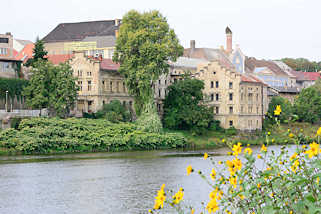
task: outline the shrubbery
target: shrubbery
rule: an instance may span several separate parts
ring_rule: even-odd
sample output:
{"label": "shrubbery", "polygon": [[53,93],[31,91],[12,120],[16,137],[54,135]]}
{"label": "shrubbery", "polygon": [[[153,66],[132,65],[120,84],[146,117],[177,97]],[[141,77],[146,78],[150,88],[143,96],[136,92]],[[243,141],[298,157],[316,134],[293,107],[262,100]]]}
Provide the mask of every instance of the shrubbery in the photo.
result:
{"label": "shrubbery", "polygon": [[101,151],[141,150],[149,150],[165,148],[180,148],[186,146],[186,141],[183,135],[171,133],[162,134],[145,132],[139,129],[137,125],[130,123],[121,123],[115,124],[104,120],[78,119],[72,118],[63,120],[55,118],[34,118],[21,121],[18,130],[12,129],[3,130],[0,134],[0,147],[2,147],[27,154],[38,153],[74,152]]}
{"label": "shrubbery", "polygon": [[127,108],[123,105],[121,103],[119,100],[114,100],[107,104],[103,105],[103,108],[95,113],[95,117],[99,119],[100,118],[104,118],[111,122],[117,123],[118,122],[127,122],[131,120],[131,115]]}

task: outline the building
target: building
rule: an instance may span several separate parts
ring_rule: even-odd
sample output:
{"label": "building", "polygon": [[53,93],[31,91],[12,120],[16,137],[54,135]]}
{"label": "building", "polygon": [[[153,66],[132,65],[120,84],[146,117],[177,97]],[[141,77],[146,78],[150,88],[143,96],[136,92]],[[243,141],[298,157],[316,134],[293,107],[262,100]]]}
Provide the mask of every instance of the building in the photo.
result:
{"label": "building", "polygon": [[246,72],[246,68],[245,63],[246,57],[237,45],[233,51],[232,46],[232,32],[227,26],[226,31],[226,50],[222,47],[218,49],[210,48],[196,48],[194,39],[190,42],[190,48],[184,49],[184,57],[201,59],[209,62],[206,64],[199,64],[195,77],[196,78],[204,81],[205,85],[204,93],[209,98],[209,105],[213,106],[214,108],[215,119],[220,120],[222,128],[234,127],[241,130],[246,130],[250,131],[258,129],[262,129],[263,119],[264,115],[267,111],[268,106],[267,89],[267,85],[258,78],[251,74]]}
{"label": "building", "polygon": [[21,61],[16,59],[15,58],[15,54],[17,54],[13,47],[13,37],[10,32],[5,34],[0,34],[0,77],[5,78],[18,78],[21,70]]}
{"label": "building", "polygon": [[49,55],[61,55],[72,54],[73,51],[84,51],[87,56],[97,56],[101,55],[103,59],[104,58],[111,59],[113,55],[116,42],[116,37],[118,34],[118,30],[122,20],[116,19],[115,20],[97,21],[86,22],[70,23],[61,23],[47,35],[43,39],[45,47]]}
{"label": "building", "polygon": [[292,70],[290,71],[293,76],[295,76],[296,80],[296,84],[299,89],[301,90],[305,88],[307,88],[315,84],[316,81],[321,78],[321,73],[317,72],[308,72],[296,71]]}
{"label": "building", "polygon": [[118,71],[119,67],[119,64],[113,63],[111,59],[105,59],[101,57],[95,57],[87,56],[82,50],[69,55],[49,55],[48,60],[55,64],[66,62],[68,62],[74,71],[73,75],[77,78],[77,82],[79,89],[76,105],[75,114],[79,115],[84,112],[96,112],[101,109],[103,105],[109,103],[113,100],[118,100],[125,106],[127,106],[134,113],[133,106],[134,99],[129,95],[123,78]]}

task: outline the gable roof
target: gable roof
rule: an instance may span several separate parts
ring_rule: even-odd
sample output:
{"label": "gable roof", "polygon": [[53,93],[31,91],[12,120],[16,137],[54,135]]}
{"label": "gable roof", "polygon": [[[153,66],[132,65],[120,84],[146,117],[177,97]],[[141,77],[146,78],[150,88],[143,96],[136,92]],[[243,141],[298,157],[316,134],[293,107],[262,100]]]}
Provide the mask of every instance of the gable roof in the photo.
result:
{"label": "gable roof", "polygon": [[315,72],[309,72],[295,71],[291,71],[291,74],[294,75],[297,81],[315,81],[320,78],[321,78],[321,73]]}
{"label": "gable roof", "polygon": [[60,24],[46,36],[42,39],[45,43],[56,42],[64,42],[81,41],[87,37],[96,36],[115,36],[115,30],[119,29],[119,26],[114,25],[116,24],[115,20],[106,20],[102,21],[81,22],[75,23],[62,23]]}
{"label": "gable roof", "polygon": [[33,54],[34,44],[32,43],[28,43],[30,44],[25,45],[23,49],[18,53],[17,54],[15,57],[17,60],[22,60],[24,64],[25,63],[26,63],[29,58],[32,58]]}
{"label": "gable roof", "polygon": [[202,59],[208,61],[215,61],[215,60],[219,61],[221,65],[229,69],[235,68],[234,67],[234,66],[227,56],[223,51],[219,49],[207,48],[186,48],[188,49],[184,49],[184,52],[183,56],[185,57]]}
{"label": "gable roof", "polygon": [[288,75],[288,74],[281,69],[277,64],[272,61],[264,60],[259,60],[253,57],[246,57],[245,62],[245,66],[247,71],[251,73],[255,71],[256,68],[265,67],[269,68],[269,69],[277,75],[289,76]]}
{"label": "gable roof", "polygon": [[194,58],[182,57],[178,57],[176,61],[177,62],[169,62],[169,65],[176,67],[180,67],[187,68],[197,69],[197,68],[199,64],[209,62],[203,59]]}

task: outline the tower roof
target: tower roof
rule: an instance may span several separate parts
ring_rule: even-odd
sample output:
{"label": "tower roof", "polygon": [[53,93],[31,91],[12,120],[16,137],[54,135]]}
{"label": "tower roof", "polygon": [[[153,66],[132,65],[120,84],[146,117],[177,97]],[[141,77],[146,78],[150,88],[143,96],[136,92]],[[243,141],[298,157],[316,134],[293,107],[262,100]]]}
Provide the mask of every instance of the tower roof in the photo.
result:
{"label": "tower roof", "polygon": [[232,34],[232,33],[231,29],[227,26],[225,30],[226,34]]}

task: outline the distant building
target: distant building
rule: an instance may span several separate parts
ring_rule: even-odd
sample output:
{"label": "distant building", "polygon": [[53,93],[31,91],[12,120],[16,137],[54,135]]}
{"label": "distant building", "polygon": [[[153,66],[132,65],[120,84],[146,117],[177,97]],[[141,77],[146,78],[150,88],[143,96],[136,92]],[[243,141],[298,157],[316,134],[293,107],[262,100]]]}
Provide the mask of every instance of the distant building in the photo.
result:
{"label": "distant building", "polygon": [[61,23],[47,35],[43,39],[47,51],[49,55],[61,55],[72,54],[73,51],[84,51],[86,56],[92,56],[96,57],[101,56],[104,58],[111,59],[113,55],[116,42],[116,38],[118,34],[118,30],[122,20],[116,19],[115,20],[97,21],[86,22],[70,23]]}
{"label": "distant building", "polygon": [[14,56],[18,53],[13,49],[13,37],[10,32],[5,34],[0,34],[0,77],[9,78],[18,78],[19,73],[21,68],[21,62],[20,60],[16,60]]}
{"label": "distant building", "polygon": [[297,87],[301,90],[305,88],[309,87],[315,84],[316,81],[321,78],[321,73],[319,72],[308,72],[296,71],[292,70],[291,73],[294,77],[295,75]]}

